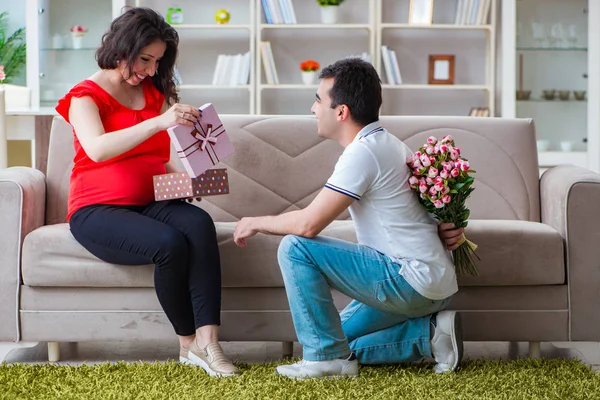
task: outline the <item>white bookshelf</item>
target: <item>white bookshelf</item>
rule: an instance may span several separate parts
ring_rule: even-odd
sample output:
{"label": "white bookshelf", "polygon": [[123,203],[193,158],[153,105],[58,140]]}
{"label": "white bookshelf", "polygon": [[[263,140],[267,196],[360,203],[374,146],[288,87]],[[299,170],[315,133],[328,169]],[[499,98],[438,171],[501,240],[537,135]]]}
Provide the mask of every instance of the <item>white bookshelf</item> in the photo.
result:
{"label": "white bookshelf", "polygon": [[[182,81],[178,89],[182,102],[193,104],[214,103],[219,112],[238,114],[309,114],[317,85],[303,85],[299,64],[306,59],[317,60],[322,68],[345,56],[367,54],[382,78],[384,93],[384,104],[381,114],[446,115],[467,115],[471,107],[489,107],[492,115],[497,114],[494,99],[497,95],[496,84],[496,12],[497,0],[493,0],[488,25],[456,25],[454,20],[459,0],[435,1],[433,25],[412,25],[408,23],[409,0],[356,0],[344,2],[340,7],[340,15],[337,24],[321,24],[319,6],[316,0],[291,0],[296,18],[296,23],[267,24],[260,0],[230,0],[226,5],[220,0],[204,0],[200,6],[197,0],[179,0],[175,3],[165,0],[113,0],[113,14],[118,15],[123,4],[150,7],[165,15],[169,7],[177,6],[183,8],[184,22],[173,25],[180,37],[178,68]],[[243,54],[250,51],[250,75],[248,83],[239,85],[212,84],[218,56],[222,54]],[[456,58],[455,80],[453,85],[427,85],[428,54],[454,54]],[[386,44],[397,51],[403,84],[389,84],[381,58],[381,44]],[[260,50],[262,41],[270,42],[279,85],[267,81]],[[51,50],[67,57],[71,52],[92,59],[95,44],[76,51],[68,49]],[[226,7],[232,14],[228,24],[217,24],[214,19],[215,10]],[[30,44],[32,49],[37,44],[44,55],[44,46],[38,42]],[[43,0],[27,0],[32,3]],[[39,86],[32,80],[32,86]]]}

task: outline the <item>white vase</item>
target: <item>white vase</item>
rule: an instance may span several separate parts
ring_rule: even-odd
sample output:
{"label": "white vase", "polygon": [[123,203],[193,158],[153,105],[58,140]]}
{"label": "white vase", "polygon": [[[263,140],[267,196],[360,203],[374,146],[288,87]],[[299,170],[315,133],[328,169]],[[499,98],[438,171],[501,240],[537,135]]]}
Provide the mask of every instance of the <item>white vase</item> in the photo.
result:
{"label": "white vase", "polygon": [[317,72],[315,71],[303,71],[302,74],[302,80],[305,85],[311,85],[315,83],[317,76]]}
{"label": "white vase", "polygon": [[82,42],[83,36],[72,36],[72,45],[73,49],[81,49],[82,47]]}
{"label": "white vase", "polygon": [[337,21],[338,12],[339,6],[321,6],[321,20],[323,24],[335,24]]}
{"label": "white vase", "polygon": [[5,104],[7,109],[27,109],[31,107],[31,90],[25,86],[21,86],[12,84],[2,84],[1,86],[5,93]]}

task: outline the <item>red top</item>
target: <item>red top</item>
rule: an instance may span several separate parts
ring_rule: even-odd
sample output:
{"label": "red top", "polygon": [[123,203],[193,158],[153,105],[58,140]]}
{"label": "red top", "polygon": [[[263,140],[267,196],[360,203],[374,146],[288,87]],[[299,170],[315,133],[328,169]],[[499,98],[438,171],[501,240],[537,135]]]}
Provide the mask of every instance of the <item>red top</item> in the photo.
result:
{"label": "red top", "polygon": [[[122,155],[100,162],[95,162],[88,157],[74,131],[74,165],[71,173],[67,221],[75,211],[85,206],[96,204],[129,205],[146,205],[154,200],[153,176],[166,173],[165,164],[170,160],[170,140],[167,131],[161,131]],[[105,132],[113,132],[133,126],[143,121],[159,115],[165,98],[153,85],[149,77],[141,83],[146,106],[140,110],[133,110],[123,105],[93,81],[85,80],[73,87],[58,103],[56,110],[68,123],[70,103],[73,97],[91,97],[97,106]]]}

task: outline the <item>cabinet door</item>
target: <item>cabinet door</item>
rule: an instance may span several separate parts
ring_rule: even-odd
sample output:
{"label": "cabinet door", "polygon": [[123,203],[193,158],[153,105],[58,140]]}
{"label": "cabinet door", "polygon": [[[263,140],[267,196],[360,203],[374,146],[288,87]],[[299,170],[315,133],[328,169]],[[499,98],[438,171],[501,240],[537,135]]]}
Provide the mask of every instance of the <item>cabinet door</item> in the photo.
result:
{"label": "cabinet door", "polygon": [[528,1],[516,1],[516,49],[515,64],[516,72],[515,117],[533,118],[536,124],[539,162],[542,168],[567,163],[588,167],[588,95],[590,91],[588,76],[588,0],[532,0]]}
{"label": "cabinet door", "polygon": [[37,0],[37,20],[39,95],[40,106],[54,107],[57,101],[72,87],[80,81],[92,75],[98,68],[95,58],[95,52],[100,45],[102,36],[109,26],[112,20],[125,4],[125,0]]}

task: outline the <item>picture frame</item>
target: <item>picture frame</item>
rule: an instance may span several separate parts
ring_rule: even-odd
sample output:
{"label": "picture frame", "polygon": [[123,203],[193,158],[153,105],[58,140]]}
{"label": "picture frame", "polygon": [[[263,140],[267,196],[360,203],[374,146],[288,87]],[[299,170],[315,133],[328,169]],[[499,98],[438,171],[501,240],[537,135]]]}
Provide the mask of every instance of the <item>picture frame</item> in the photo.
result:
{"label": "picture frame", "polygon": [[454,84],[455,68],[455,55],[429,55],[429,61],[428,84]]}
{"label": "picture frame", "polygon": [[433,21],[433,16],[434,0],[410,0],[409,15],[409,24],[422,25],[431,25]]}

